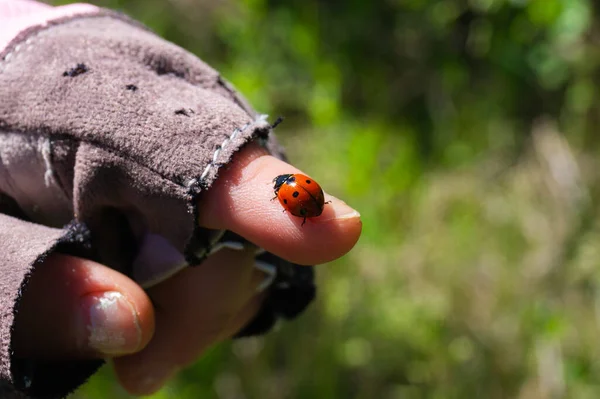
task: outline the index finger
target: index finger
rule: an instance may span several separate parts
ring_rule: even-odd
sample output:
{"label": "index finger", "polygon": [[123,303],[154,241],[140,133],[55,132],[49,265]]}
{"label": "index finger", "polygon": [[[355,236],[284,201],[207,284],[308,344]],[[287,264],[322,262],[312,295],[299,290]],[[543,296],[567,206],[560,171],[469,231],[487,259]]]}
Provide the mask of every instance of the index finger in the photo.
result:
{"label": "index finger", "polygon": [[228,167],[223,168],[217,180],[201,200],[199,219],[200,225],[207,228],[231,230],[268,251],[291,262],[309,265],[323,263],[336,259],[348,252],[356,243],[361,233],[362,223],[358,212],[340,200],[325,193],[325,200],[331,202],[325,205],[323,212],[320,216],[308,219],[302,226],[303,219],[284,212],[278,201],[272,201],[274,194],[272,181],[277,175],[303,173],[298,169],[276,158],[266,154],[265,150],[255,145],[250,145],[237,154]]}

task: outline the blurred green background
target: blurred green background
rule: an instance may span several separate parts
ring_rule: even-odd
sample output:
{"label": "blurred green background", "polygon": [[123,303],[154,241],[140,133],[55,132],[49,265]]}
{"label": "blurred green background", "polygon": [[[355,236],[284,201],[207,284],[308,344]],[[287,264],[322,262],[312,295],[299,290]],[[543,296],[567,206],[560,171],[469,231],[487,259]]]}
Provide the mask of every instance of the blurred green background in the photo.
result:
{"label": "blurred green background", "polygon": [[[363,214],[364,234],[355,249],[344,258],[319,268],[319,299],[299,320],[282,325],[266,337],[219,345],[153,398],[277,399],[282,398],[600,398],[600,234],[600,215],[595,204],[600,193],[600,95],[600,5],[593,0],[302,0],[96,0],[95,4],[123,11],[216,67],[262,112],[287,117],[277,131],[293,163],[317,179],[328,192],[345,199]],[[72,397],[82,399],[126,397],[107,368]]]}

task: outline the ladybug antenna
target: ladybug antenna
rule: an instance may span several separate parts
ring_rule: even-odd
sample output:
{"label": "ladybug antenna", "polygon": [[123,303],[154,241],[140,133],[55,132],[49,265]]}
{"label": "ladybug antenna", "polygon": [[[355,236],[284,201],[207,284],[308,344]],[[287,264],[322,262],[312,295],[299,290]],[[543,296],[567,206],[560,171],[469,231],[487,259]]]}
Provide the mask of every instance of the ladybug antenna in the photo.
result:
{"label": "ladybug antenna", "polygon": [[285,119],[281,116],[279,116],[271,126],[272,129],[274,129]]}

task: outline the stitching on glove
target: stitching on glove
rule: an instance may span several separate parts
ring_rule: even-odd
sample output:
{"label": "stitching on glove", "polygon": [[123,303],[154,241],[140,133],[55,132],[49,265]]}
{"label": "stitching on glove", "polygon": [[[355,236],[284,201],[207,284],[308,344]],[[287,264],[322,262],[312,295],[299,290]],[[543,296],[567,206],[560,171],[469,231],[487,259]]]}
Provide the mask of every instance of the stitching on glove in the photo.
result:
{"label": "stitching on glove", "polygon": [[50,137],[46,137],[44,141],[41,144],[41,148],[38,148],[39,152],[41,153],[45,168],[44,179],[45,186],[49,188],[52,184],[56,184],[55,176],[52,164],[52,145]]}
{"label": "stitching on glove", "polygon": [[234,140],[237,135],[244,132],[247,128],[257,123],[265,121],[269,116],[265,114],[257,116],[254,122],[250,122],[246,124],[240,128],[235,128],[233,132],[219,145],[217,145],[211,161],[205,168],[203,172],[198,179],[195,178],[190,180],[186,183],[186,187],[190,189],[197,185],[203,186],[206,184],[205,180],[213,166],[221,166],[217,161],[220,153],[230,142]]}
{"label": "stitching on glove", "polygon": [[[26,39],[24,43],[16,45],[13,50],[7,53],[1,61],[0,68],[0,73],[4,70],[9,63],[10,59],[21,50],[26,51],[30,50],[33,46],[32,43],[34,39],[40,39],[39,36],[46,30],[42,30],[33,34],[27,39]],[[42,40],[38,40],[38,44]]]}
{"label": "stitching on glove", "polygon": [[254,267],[259,270],[265,273],[265,277],[259,285],[256,290],[258,293],[262,292],[268,288],[273,284],[276,279],[277,275],[277,269],[276,265],[259,260],[255,260]]}

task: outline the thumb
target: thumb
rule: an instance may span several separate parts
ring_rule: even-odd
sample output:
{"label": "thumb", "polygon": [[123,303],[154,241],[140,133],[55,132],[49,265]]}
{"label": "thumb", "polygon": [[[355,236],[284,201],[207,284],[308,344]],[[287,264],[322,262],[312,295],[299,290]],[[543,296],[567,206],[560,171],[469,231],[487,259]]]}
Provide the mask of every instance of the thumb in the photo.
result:
{"label": "thumb", "polygon": [[154,332],[154,311],[150,300],[143,290],[133,281],[124,275],[110,268],[88,260],[64,255],[54,254],[37,266],[25,288],[17,309],[12,343],[15,356],[39,359],[71,359],[111,357],[137,352],[147,345]]}

